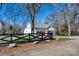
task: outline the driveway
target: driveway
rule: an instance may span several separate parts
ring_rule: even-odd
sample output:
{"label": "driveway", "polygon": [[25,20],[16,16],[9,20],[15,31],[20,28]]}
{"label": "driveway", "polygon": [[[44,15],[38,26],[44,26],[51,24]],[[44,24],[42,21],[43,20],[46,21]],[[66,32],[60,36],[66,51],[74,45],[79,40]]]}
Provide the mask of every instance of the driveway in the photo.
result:
{"label": "driveway", "polygon": [[6,54],[8,53],[4,54],[5,55],[9,56],[7,55],[12,56],[79,56],[79,39],[75,39],[73,40],[69,40],[61,43],[53,44],[54,43],[50,44],[46,44],[45,46],[45,44],[40,46],[40,47],[27,50],[28,49],[25,49],[20,52],[18,52],[18,49],[16,52],[10,53]]}

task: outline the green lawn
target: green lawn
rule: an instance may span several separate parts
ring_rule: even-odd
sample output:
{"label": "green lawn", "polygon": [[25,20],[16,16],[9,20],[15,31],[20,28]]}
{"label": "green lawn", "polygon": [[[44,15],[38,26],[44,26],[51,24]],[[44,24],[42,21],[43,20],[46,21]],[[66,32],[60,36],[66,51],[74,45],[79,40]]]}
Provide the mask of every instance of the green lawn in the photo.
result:
{"label": "green lawn", "polygon": [[[23,41],[28,41],[29,40],[29,36],[27,35],[28,36],[24,35],[16,35],[16,37],[14,37],[13,35],[12,40]],[[3,40],[6,40],[11,41],[11,37],[8,37]],[[31,39],[34,37],[30,36],[30,40]]]}

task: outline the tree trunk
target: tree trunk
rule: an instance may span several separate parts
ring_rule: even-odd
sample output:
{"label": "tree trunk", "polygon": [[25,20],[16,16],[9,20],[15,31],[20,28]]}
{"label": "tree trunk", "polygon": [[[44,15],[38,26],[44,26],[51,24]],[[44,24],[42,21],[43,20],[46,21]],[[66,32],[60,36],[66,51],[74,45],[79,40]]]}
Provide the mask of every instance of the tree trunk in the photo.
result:
{"label": "tree trunk", "polygon": [[31,27],[32,25],[31,33],[34,33],[34,17],[33,15],[32,20]]}
{"label": "tree trunk", "polygon": [[71,28],[69,23],[68,26],[68,36],[71,36]]}

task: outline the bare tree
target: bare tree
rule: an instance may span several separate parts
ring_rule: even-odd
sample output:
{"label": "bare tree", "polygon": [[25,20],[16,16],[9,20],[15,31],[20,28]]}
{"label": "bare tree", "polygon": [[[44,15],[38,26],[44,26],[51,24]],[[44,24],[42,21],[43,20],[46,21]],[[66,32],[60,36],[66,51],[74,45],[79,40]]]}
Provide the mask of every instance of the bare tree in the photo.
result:
{"label": "bare tree", "polygon": [[63,13],[65,22],[67,24],[68,28],[68,34],[70,37],[72,29],[72,28],[75,22],[75,17],[78,13],[78,8],[77,10],[78,6],[77,4],[64,4],[64,8],[62,10],[64,14]]}
{"label": "bare tree", "polygon": [[72,29],[74,26],[73,26],[75,22],[75,18],[76,16],[79,12],[78,9],[79,11],[79,4],[77,4],[71,3],[73,4],[69,3],[62,4],[65,5],[61,8],[59,8],[59,9],[63,15],[62,17],[64,18],[65,23],[65,27],[68,27],[68,34],[70,37]]}
{"label": "bare tree", "polygon": [[[2,32],[4,35],[5,31],[5,24],[1,19],[0,21],[2,25]],[[2,8],[3,4],[1,2],[0,5],[0,11]]]}
{"label": "bare tree", "polygon": [[2,33],[5,34],[5,24],[1,19],[0,21],[1,23]]}
{"label": "bare tree", "polygon": [[29,2],[26,6],[28,10],[31,20],[31,25],[32,27],[31,32],[34,33],[34,23],[35,17],[39,10],[41,6],[41,4],[30,3]]}
{"label": "bare tree", "polygon": [[49,19],[49,21],[56,30],[56,33],[54,34],[61,34],[61,29],[62,21],[61,17],[62,15],[59,11],[57,12],[52,13],[47,16],[47,19]]}

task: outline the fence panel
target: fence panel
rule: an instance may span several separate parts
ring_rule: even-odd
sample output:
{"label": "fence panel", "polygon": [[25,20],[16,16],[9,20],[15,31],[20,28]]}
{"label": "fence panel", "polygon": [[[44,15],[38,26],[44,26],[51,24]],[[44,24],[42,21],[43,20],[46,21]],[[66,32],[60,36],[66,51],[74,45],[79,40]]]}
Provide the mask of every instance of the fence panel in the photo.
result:
{"label": "fence panel", "polygon": [[5,41],[5,43],[9,43],[18,42],[31,42],[37,40],[41,40],[44,41],[42,40],[52,39],[53,37],[51,33],[49,36],[49,33],[41,33],[41,35],[37,35],[37,33],[29,33],[25,34],[0,34],[0,39],[1,41]]}

